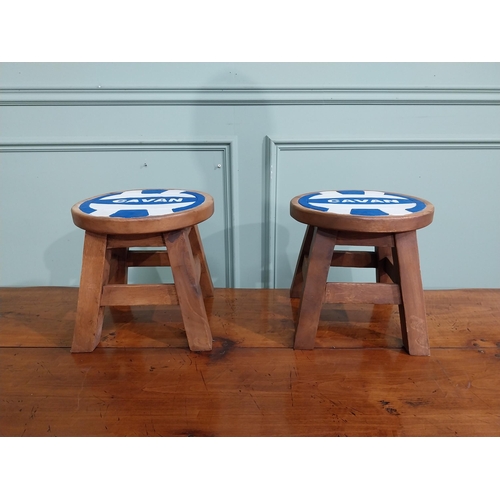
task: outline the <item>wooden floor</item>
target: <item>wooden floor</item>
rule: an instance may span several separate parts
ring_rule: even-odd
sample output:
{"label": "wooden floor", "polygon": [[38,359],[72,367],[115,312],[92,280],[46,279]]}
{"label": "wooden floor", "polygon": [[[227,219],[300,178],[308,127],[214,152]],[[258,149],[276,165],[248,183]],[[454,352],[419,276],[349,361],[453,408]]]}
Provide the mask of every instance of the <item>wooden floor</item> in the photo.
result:
{"label": "wooden floor", "polygon": [[106,311],[102,342],[92,354],[70,354],[70,348],[76,308],[77,288],[0,288],[0,436],[500,436],[500,289],[478,290],[429,291],[425,292],[431,350],[431,357],[411,357],[402,350],[397,306],[353,306],[325,305],[314,351],[292,350],[297,301],[289,299],[287,290],[218,290],[209,304],[214,351],[196,354],[189,351],[177,306],[120,308]]}

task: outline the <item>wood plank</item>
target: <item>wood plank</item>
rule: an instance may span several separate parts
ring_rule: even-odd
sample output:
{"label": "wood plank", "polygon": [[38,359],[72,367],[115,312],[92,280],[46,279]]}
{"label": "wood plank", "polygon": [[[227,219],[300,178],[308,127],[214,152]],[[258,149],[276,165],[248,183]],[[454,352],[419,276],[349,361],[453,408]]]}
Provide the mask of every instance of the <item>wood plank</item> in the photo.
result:
{"label": "wood plank", "polygon": [[376,281],[379,283],[399,283],[399,281],[396,277],[395,268],[393,262],[393,249],[386,247],[376,247],[375,250],[377,263],[376,268]]}
{"label": "wood plank", "polygon": [[138,236],[134,234],[130,235],[116,235],[110,234],[108,237],[108,248],[139,247],[164,247],[164,244],[162,236],[157,234],[154,234]]}
{"label": "wood plank", "polygon": [[402,336],[404,345],[408,352],[413,355],[429,355],[429,344],[425,305],[421,274],[416,231],[397,233],[395,237],[396,250],[395,254],[396,266],[399,272],[402,302],[399,308],[401,319]]}
{"label": "wood plank", "polygon": [[[289,291],[285,289],[270,290],[254,289],[215,289],[215,297],[205,303],[212,308],[207,313],[215,343],[228,342],[240,348],[258,347],[293,347],[294,323],[300,300],[289,298]],[[31,287],[27,288],[0,288],[0,347],[70,347],[76,312],[78,288],[66,287]],[[500,289],[468,289],[464,290],[424,290],[431,348],[457,348],[477,350],[500,347]],[[363,304],[323,304],[316,339],[316,348],[356,349],[381,348],[399,349],[402,345],[398,306]],[[187,347],[179,306],[136,306],[128,308],[105,308],[102,336],[98,349],[116,347],[120,348]]]}
{"label": "wood plank", "polygon": [[327,283],[324,302],[326,303],[349,304],[349,303],[356,304],[370,303],[371,304],[401,304],[401,295],[399,285],[382,283]]}
{"label": "wood plank", "polygon": [[394,238],[392,234],[382,234],[376,235],[372,233],[361,233],[342,231],[338,233],[337,245],[352,246],[363,246],[386,247],[394,247]]}
{"label": "wood plank", "polygon": [[122,285],[115,284],[104,286],[101,300],[101,304],[105,306],[116,306],[159,305],[173,305],[178,304],[178,299],[174,284],[150,284],[146,285],[136,284],[130,284]]}
{"label": "wood plank", "polygon": [[365,251],[341,251],[335,250],[332,257],[331,266],[344,267],[367,268],[377,268],[378,260],[375,252]]}
{"label": "wood plank", "polygon": [[315,339],[325,293],[325,286],[336,240],[336,233],[324,231],[318,228],[314,233],[310,248],[307,270],[307,274],[304,277],[304,283],[303,292],[301,297],[294,343],[294,349],[313,349],[315,344]]}
{"label": "wood plank", "polygon": [[315,229],[313,226],[307,225],[297,260],[296,267],[292,279],[290,290],[290,297],[295,298],[300,298],[302,294],[304,281],[304,276],[306,272],[309,258],[310,246],[314,235]]}
{"label": "wood plank", "polygon": [[204,298],[214,297],[214,288],[203,245],[199,231],[198,226],[192,226],[189,235],[189,239],[196,267],[196,273]]}
{"label": "wood plank", "polygon": [[381,269],[382,269],[381,276],[384,275],[387,282],[400,283],[400,278],[399,273],[392,261],[386,257],[380,261]]}
{"label": "wood plank", "polygon": [[164,234],[164,241],[170,256],[171,267],[185,329],[190,349],[194,351],[204,351],[212,349],[212,336],[203,299],[203,293],[198,278],[189,237],[190,228],[186,228],[178,231],[172,231]]}
{"label": "wood plank", "polygon": [[134,250],[128,252],[127,261],[127,266],[132,267],[149,267],[170,266],[170,262],[168,254],[166,251],[146,251]]}
{"label": "wood plank", "polygon": [[117,248],[111,250],[111,256],[109,276],[109,283],[118,284],[126,284],[128,281],[128,264],[127,266],[128,248]]}
{"label": "wood plank", "polygon": [[290,349],[240,349],[226,345],[205,353],[193,353],[185,349],[98,349],[91,354],[70,354],[68,349],[0,348],[0,435],[5,436],[495,436],[500,437],[500,350],[436,350],[431,357],[413,357],[400,350],[334,350],[294,351]]}
{"label": "wood plank", "polygon": [[86,230],[84,242],[82,270],[81,274],[77,309],[72,344],[72,352],[92,352],[99,342],[101,337],[104,314],[104,308],[100,304],[102,287],[109,279],[111,252],[106,250],[107,240],[106,235],[90,233]]}
{"label": "wood plank", "polygon": [[397,306],[325,304],[322,308],[314,351],[292,351],[294,321],[300,301],[288,298],[288,290],[216,290],[209,319],[214,336],[214,350],[203,353],[189,352],[178,306],[156,306],[106,309],[101,344],[91,355],[69,353],[77,303],[77,288],[39,287],[0,289],[0,346],[0,370],[0,435],[5,436],[469,436],[500,436],[500,289],[424,291],[431,345],[431,357],[410,357],[403,351]]}

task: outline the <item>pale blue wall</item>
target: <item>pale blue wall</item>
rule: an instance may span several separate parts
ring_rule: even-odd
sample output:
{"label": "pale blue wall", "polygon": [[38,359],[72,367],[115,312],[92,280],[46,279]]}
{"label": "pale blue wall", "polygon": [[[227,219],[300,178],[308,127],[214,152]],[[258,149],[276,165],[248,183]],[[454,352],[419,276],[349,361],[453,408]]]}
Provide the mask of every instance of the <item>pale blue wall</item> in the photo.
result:
{"label": "pale blue wall", "polygon": [[[358,64],[274,63],[6,64],[0,65],[0,286],[78,286],[83,233],[72,224],[69,209],[78,200],[107,191],[141,187],[183,187],[208,191],[215,197],[216,215],[200,226],[216,286],[258,287],[265,286],[287,287],[304,228],[288,216],[290,197],[311,190],[356,188],[399,191],[429,199],[436,205],[435,222],[419,232],[422,273],[425,288],[500,287],[500,212],[498,208],[500,182],[500,64]],[[152,269],[135,273],[136,279],[159,280],[165,273]],[[355,271],[344,271],[343,279],[359,278]]]}

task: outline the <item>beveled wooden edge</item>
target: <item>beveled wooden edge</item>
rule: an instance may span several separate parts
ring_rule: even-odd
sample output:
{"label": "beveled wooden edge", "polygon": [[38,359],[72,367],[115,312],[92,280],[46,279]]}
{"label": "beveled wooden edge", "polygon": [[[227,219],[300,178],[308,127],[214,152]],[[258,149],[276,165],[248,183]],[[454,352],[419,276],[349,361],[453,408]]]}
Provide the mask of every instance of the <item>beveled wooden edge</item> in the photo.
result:
{"label": "beveled wooden edge", "polygon": [[206,220],[212,216],[214,212],[214,201],[212,196],[207,193],[196,190],[182,189],[185,191],[189,191],[201,194],[205,197],[205,201],[197,207],[183,211],[166,215],[142,217],[131,219],[120,218],[98,217],[86,214],[79,209],[80,205],[85,202],[101,196],[105,196],[111,193],[104,193],[100,195],[96,195],[78,202],[72,206],[71,211],[74,224],[82,229],[96,233],[121,235],[159,233],[173,231],[198,224]]}
{"label": "beveled wooden edge", "polygon": [[426,207],[422,211],[410,215],[396,216],[391,215],[376,217],[329,213],[307,208],[299,204],[298,199],[316,192],[299,194],[290,201],[290,215],[296,220],[302,223],[323,228],[344,231],[375,233],[393,233],[411,231],[419,229],[428,226],[432,222],[434,214],[434,206],[426,200],[410,195],[399,193],[393,194],[404,196],[418,200],[425,203]]}

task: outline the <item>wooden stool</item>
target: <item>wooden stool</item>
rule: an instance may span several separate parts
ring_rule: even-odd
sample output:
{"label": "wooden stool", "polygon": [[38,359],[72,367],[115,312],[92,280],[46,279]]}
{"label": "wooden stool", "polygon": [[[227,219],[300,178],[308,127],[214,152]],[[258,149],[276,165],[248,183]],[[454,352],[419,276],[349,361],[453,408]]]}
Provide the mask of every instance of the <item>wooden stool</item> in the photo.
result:
{"label": "wooden stool", "polygon": [[[294,345],[294,349],[313,349],[323,303],[354,303],[399,304],[399,310],[404,348],[412,355],[430,355],[416,231],[432,223],[434,212],[434,206],[425,200],[398,194],[375,191],[351,191],[327,191],[305,194],[293,198],[290,203],[290,215],[298,221],[308,225],[298,259],[290,291],[291,297],[301,298]],[[371,267],[376,269],[377,283],[345,283],[327,282],[329,269],[333,266],[340,267]],[[362,246],[374,246],[376,251],[335,251],[335,245]]]}
{"label": "wooden stool", "polygon": [[[213,286],[197,225],[211,216],[214,211],[213,198],[208,194],[195,191],[149,189],[109,193],[79,202],[71,208],[74,224],[85,230],[82,268],[75,326],[71,352],[92,352],[100,341],[105,306],[117,306],[179,304],[190,349],[194,351],[206,351],[212,349],[212,337],[203,299],[213,296]],[[170,266],[175,284],[127,285],[127,269],[133,266]],[[130,250],[129,247],[166,247],[166,250]]]}

